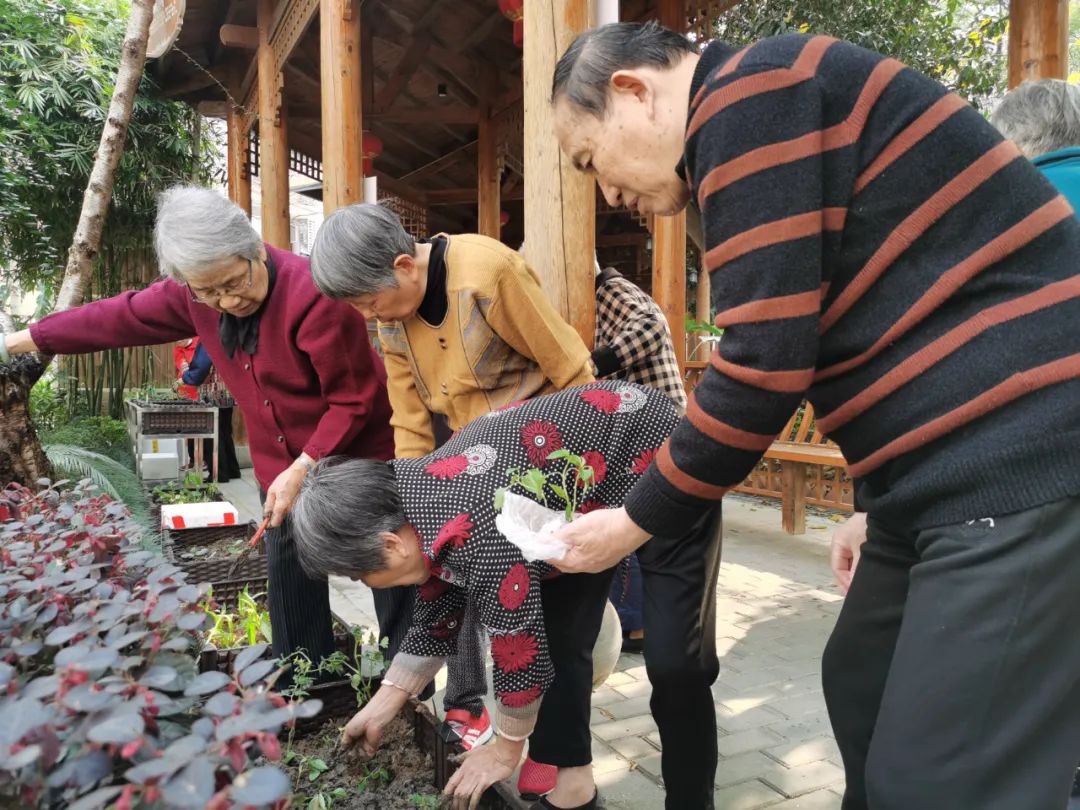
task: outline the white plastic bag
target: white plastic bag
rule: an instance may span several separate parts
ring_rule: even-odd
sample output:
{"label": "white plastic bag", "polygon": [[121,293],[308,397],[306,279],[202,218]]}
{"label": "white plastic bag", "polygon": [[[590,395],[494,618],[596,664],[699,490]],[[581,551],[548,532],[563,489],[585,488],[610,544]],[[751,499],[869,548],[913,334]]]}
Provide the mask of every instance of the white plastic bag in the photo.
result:
{"label": "white plastic bag", "polygon": [[503,507],[495,521],[497,529],[512,543],[520,549],[525,559],[530,562],[549,559],[561,560],[566,555],[567,545],[550,536],[567,523],[564,511],[550,509],[530,499],[507,491],[504,496]]}

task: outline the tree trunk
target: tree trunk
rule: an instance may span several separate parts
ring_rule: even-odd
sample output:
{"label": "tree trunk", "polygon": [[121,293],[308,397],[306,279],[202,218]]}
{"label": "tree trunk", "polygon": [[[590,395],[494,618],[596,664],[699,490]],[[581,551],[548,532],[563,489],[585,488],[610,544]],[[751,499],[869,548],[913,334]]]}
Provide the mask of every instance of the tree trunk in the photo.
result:
{"label": "tree trunk", "polygon": [[[92,275],[94,261],[99,251],[102,232],[112,194],[117,166],[121,157],[135,99],[144,68],[149,29],[153,13],[153,0],[132,0],[116,83],[83,201],[81,211],[54,311],[61,311],[81,304]],[[0,364],[0,486],[11,480],[32,486],[37,479],[52,476],[52,471],[32,424],[29,407],[30,389],[41,376],[51,358],[21,357],[8,364]],[[0,332],[11,331],[10,319],[4,319],[0,324]]]}

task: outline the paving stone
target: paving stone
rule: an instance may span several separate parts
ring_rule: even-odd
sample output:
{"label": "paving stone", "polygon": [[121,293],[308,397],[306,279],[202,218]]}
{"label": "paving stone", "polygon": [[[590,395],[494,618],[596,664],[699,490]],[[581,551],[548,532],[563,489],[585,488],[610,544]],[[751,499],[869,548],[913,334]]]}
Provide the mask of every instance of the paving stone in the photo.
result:
{"label": "paving stone", "polygon": [[769,805],[769,810],[840,810],[842,801],[840,796],[830,790],[819,790],[795,798],[786,800],[774,805]]}
{"label": "paving stone", "polygon": [[596,775],[596,782],[607,810],[657,810],[664,807],[664,792],[658,784],[639,770],[625,772],[615,771]]}
{"label": "paving stone", "polygon": [[618,771],[628,771],[632,769],[632,764],[628,758],[621,756],[613,749],[594,739],[592,743],[592,767],[594,775]]}
{"label": "paving stone", "polygon": [[630,718],[639,715],[650,715],[650,698],[646,696],[636,698],[628,699],[605,706],[605,713],[609,714],[612,718],[618,720]]}
{"label": "paving stone", "polygon": [[819,692],[783,698],[768,702],[768,708],[784,715],[791,719],[798,719],[808,715],[820,714],[825,711],[824,695]]}
{"label": "paving stone", "polygon": [[592,733],[601,740],[611,740],[629,736],[645,734],[656,730],[656,725],[651,715],[639,715],[625,719],[592,724]]}
{"label": "paving stone", "polygon": [[788,797],[794,797],[815,790],[833,785],[843,779],[844,771],[826,760],[788,768],[779,767],[762,775],[763,781],[783,793]]}
{"label": "paving stone", "polygon": [[635,679],[624,672],[619,671],[615,671],[605,680],[605,685],[614,687],[635,682]]}
{"label": "paving stone", "polygon": [[608,745],[622,756],[632,760],[637,760],[653,754],[657,752],[657,747],[650,743],[646,738],[639,736],[631,736],[608,741]]}
{"label": "paving stone", "polygon": [[770,747],[782,742],[783,738],[768,729],[758,728],[717,737],[718,752],[721,757],[729,757],[749,751]]}
{"label": "paving stone", "polygon": [[780,722],[769,725],[767,729],[790,742],[798,742],[824,735],[832,735],[832,729],[827,714],[818,715],[805,717],[796,721]]}
{"label": "paving stone", "polygon": [[635,766],[658,780],[662,779],[662,762],[661,764],[662,754],[659,752],[655,752],[635,761]]}
{"label": "paving stone", "polygon": [[719,760],[716,772],[715,787],[721,788],[757,777],[773,768],[777,767],[777,763],[757,750],[730,757],[726,757]]}
{"label": "paving stone", "polygon": [[591,694],[591,705],[594,707],[601,707],[610,705],[610,704],[625,700],[627,696],[622,694],[611,687],[607,685],[602,685]]}
{"label": "paving stone", "polygon": [[717,809],[730,810],[757,810],[757,808],[770,807],[785,798],[780,794],[756,779],[720,789],[714,793],[714,804]]}
{"label": "paving stone", "polygon": [[648,680],[644,680],[615,686],[614,691],[627,698],[635,698],[652,695],[652,685]]}
{"label": "paving stone", "polygon": [[784,716],[774,711],[768,706],[755,707],[737,713],[733,713],[722,707],[717,707],[717,725],[730,733],[766,726],[784,719]]}
{"label": "paving stone", "polygon": [[764,753],[788,767],[793,767],[817,761],[839,759],[839,750],[833,738],[829,736],[819,736],[808,740],[785,744],[777,747],[764,749]]}

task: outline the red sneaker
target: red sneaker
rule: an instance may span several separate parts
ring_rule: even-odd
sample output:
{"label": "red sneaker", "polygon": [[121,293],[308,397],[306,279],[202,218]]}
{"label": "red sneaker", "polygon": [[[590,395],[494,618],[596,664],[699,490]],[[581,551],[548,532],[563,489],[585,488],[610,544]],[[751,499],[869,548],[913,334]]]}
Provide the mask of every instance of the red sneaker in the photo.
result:
{"label": "red sneaker", "polygon": [[485,707],[480,716],[474,716],[466,709],[453,709],[446,712],[445,722],[458,737],[461,745],[466,750],[470,750],[475,747],[483,744],[492,738],[494,732],[487,709]]}
{"label": "red sneaker", "polygon": [[556,766],[539,763],[527,757],[521,768],[518,781],[518,791],[522,798],[526,800],[535,801],[555,788],[558,770]]}

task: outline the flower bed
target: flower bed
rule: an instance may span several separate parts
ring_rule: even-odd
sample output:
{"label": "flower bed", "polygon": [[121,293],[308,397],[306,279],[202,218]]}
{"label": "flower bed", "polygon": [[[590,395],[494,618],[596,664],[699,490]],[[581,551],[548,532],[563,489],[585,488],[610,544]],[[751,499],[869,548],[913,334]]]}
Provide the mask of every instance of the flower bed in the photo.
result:
{"label": "flower bed", "polygon": [[165,531],[164,548],[166,556],[187,573],[192,581],[219,583],[235,580],[265,580],[267,575],[265,543],[263,539],[238,562],[238,557],[248,548],[257,528],[254,522],[233,526],[219,526],[179,530],[173,529]]}
{"label": "flower bed", "polygon": [[291,781],[272,763],[252,767],[250,753],[260,752],[269,763],[281,758],[277,732],[285,725],[319,712],[319,702],[292,703],[267,688],[276,676],[277,665],[247,651],[235,657],[231,672],[197,672],[198,634],[206,624],[206,586],[189,585],[182,570],[131,542],[139,534],[123,507],[95,494],[84,482],[68,493],[46,486],[38,493],[10,485],[0,493],[0,717],[0,793],[27,807],[65,806],[70,810],[169,806],[211,809],[272,804],[288,797]]}

